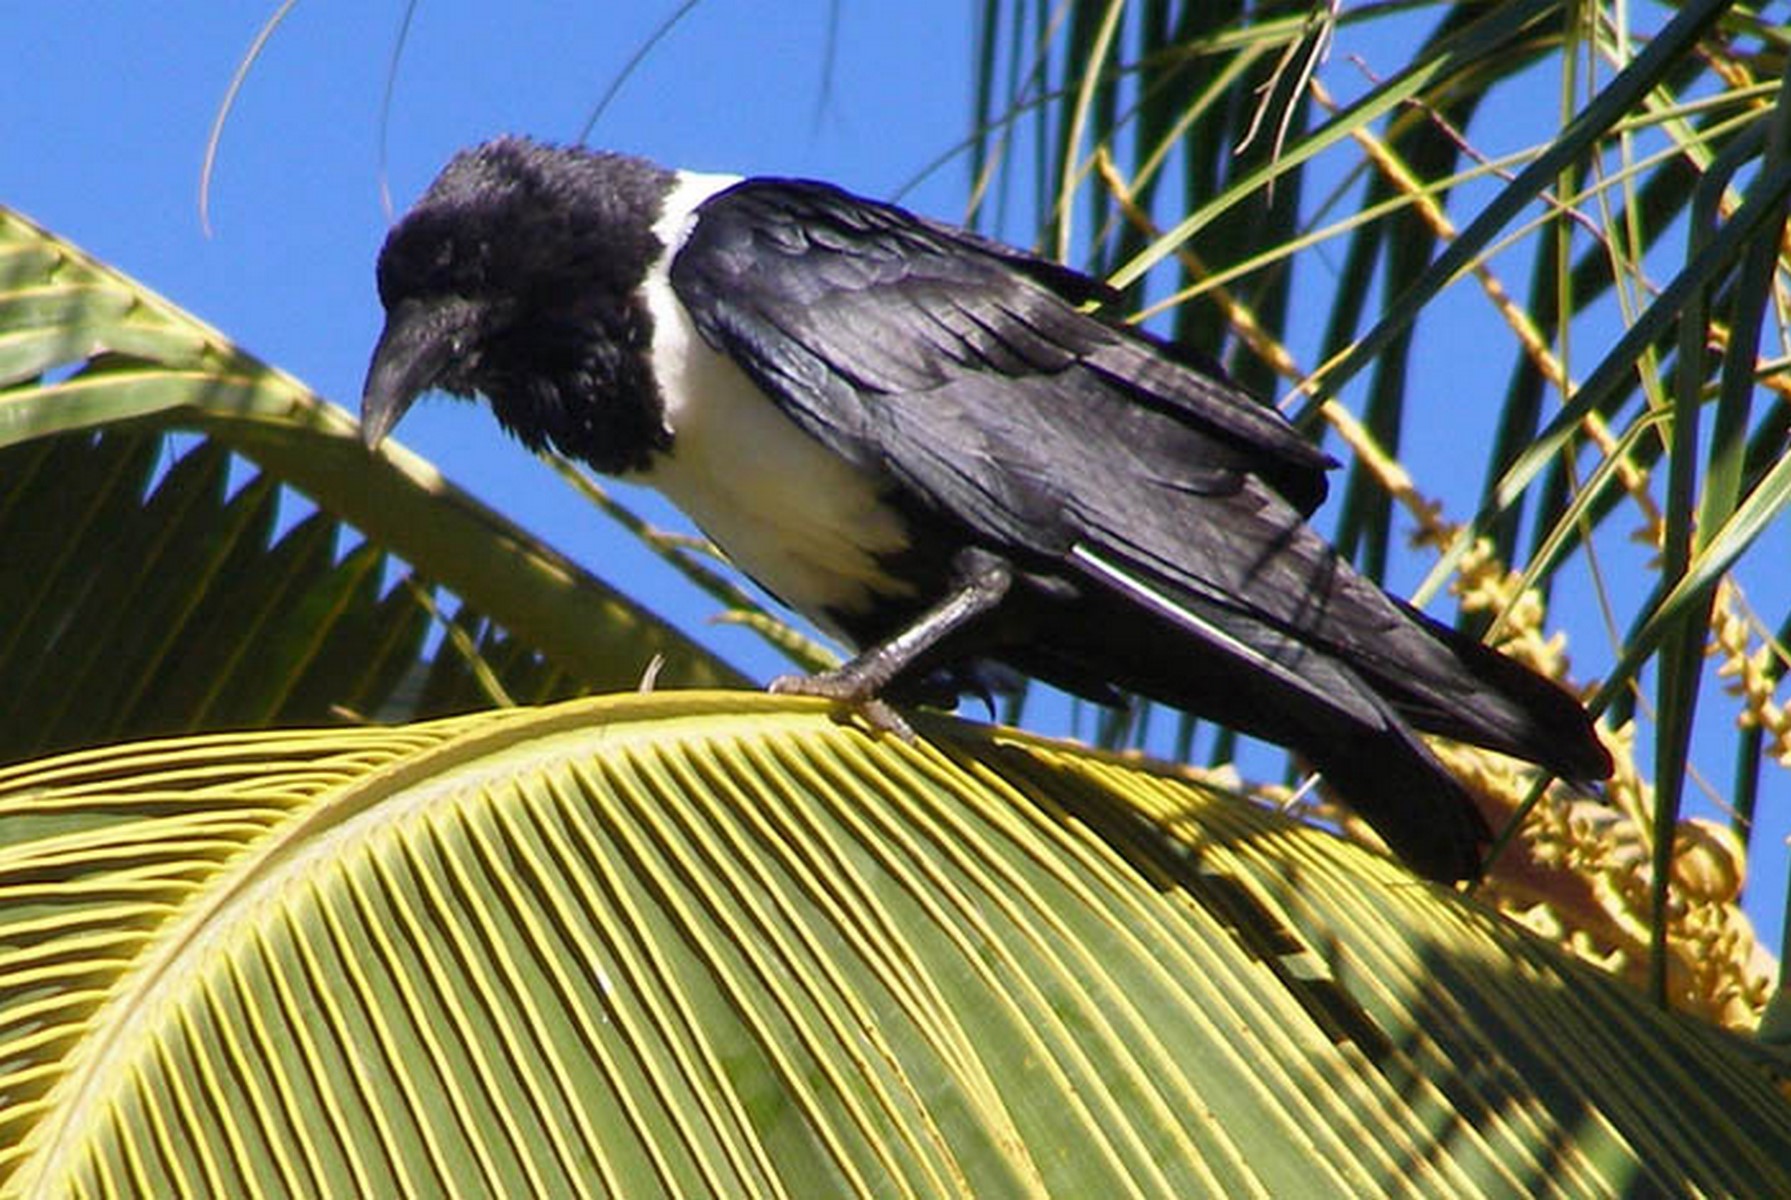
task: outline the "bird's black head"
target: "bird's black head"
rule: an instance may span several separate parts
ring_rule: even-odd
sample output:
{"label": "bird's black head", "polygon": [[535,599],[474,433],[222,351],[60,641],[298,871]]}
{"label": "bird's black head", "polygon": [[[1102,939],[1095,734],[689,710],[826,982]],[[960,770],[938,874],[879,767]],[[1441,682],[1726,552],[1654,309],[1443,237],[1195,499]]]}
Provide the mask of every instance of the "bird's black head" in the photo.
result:
{"label": "bird's black head", "polygon": [[652,230],[676,175],[644,160],[505,137],[455,155],[413,209],[391,231],[379,256],[378,286],[387,319],[369,370],[362,402],[363,437],[377,446],[420,393],[437,388],[462,397],[484,395],[502,424],[534,449],[548,444],[610,472],[640,467],[666,442],[662,407],[647,361],[652,326],[638,288],[665,248]]}

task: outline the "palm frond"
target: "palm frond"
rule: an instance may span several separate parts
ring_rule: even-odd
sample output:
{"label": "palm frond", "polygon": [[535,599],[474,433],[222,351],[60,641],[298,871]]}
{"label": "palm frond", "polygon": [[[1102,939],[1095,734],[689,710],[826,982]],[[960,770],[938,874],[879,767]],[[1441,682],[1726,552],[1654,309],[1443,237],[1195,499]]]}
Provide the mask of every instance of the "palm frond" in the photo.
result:
{"label": "palm frond", "polygon": [[[450,485],[402,448],[374,457],[360,447],[352,420],[292,379],[242,353],[220,334],[21,217],[0,211],[0,537],[8,562],[0,586],[9,619],[0,635],[0,678],[5,679],[0,758],[159,732],[365,718],[410,718],[509,695],[531,701],[633,685],[655,660],[666,683],[739,683],[740,675],[637,603],[615,592]],[[504,665],[494,673],[451,639],[436,653],[435,610],[464,602],[505,646]],[[408,563],[426,587],[397,586],[396,558]]]}
{"label": "palm frond", "polygon": [[1420,884],[1383,858],[1178,774],[1046,742],[936,721],[914,745],[835,724],[820,705],[764,696],[683,694],[599,700],[395,728],[214,736],[91,751],[0,772],[0,1189],[191,1194],[240,1190],[522,1194],[927,1195],[1453,1194],[1779,1193],[1791,1186],[1791,1111],[1738,1039],[1660,1011],[1455,894]]}

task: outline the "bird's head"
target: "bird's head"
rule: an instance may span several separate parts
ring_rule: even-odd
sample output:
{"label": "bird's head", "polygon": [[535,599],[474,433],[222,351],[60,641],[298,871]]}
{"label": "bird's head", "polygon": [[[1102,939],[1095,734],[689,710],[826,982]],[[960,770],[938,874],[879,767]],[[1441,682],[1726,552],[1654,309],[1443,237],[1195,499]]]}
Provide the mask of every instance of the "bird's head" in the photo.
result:
{"label": "bird's head", "polygon": [[378,289],[387,316],[366,378],[361,411],[364,440],[377,447],[418,397],[431,390],[487,398],[500,421],[534,449],[549,444],[613,470],[634,464],[650,451],[659,404],[643,357],[652,331],[638,289],[664,248],[652,228],[675,176],[644,160],[505,137],[455,155],[413,209],[389,232],[378,261]]}

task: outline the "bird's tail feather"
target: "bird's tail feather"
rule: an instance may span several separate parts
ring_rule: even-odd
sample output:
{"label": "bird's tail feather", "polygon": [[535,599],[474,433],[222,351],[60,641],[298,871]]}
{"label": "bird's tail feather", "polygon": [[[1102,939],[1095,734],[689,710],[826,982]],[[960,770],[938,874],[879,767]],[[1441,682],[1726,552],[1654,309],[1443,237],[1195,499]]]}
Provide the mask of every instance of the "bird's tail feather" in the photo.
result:
{"label": "bird's tail feather", "polygon": [[1407,864],[1424,876],[1444,881],[1472,879],[1479,876],[1492,832],[1465,788],[1412,732],[1394,718],[1382,729],[1310,730],[1298,745],[1298,751]]}
{"label": "bird's tail feather", "polygon": [[1125,556],[1078,547],[1073,553],[1105,580],[1191,633],[1209,637],[1211,626],[1236,626],[1245,648],[1240,665],[1259,650],[1277,658],[1290,643],[1340,662],[1416,728],[1532,761],[1566,779],[1579,781],[1608,778],[1612,762],[1582,704],[1555,682],[1383,592],[1375,583],[1355,573],[1308,529],[1294,529],[1268,556],[1279,570],[1265,570],[1255,589],[1224,598],[1129,561]]}
{"label": "bird's tail feather", "polygon": [[1437,643],[1437,657],[1444,660],[1453,685],[1443,695],[1414,685],[1419,676],[1411,672],[1368,676],[1408,721],[1424,731],[1496,750],[1537,764],[1563,779],[1581,781],[1608,778],[1613,763],[1583,705],[1565,689],[1498,651],[1395,600],[1412,621],[1425,629]]}
{"label": "bird's tail feather", "polygon": [[1123,649],[1103,662],[1103,676],[1047,638],[1015,650],[1008,659],[1026,672],[1071,691],[1104,700],[1107,681],[1191,713],[1215,718],[1246,734],[1293,749],[1370,824],[1397,855],[1424,876],[1449,882],[1478,876],[1489,835],[1486,824],[1464,788],[1385,703],[1342,665],[1309,655],[1298,673],[1269,673],[1211,645],[1174,644],[1134,618],[1133,623],[1151,650],[1131,655]]}
{"label": "bird's tail feather", "polygon": [[[1244,733],[1292,748],[1306,758],[1412,867],[1431,878],[1454,880],[1476,876],[1489,835],[1484,821],[1463,787],[1418,739],[1386,700],[1346,663],[1256,619],[1190,595],[1171,597],[1152,589],[1125,568],[1087,552],[1079,557],[1115,589],[1089,595],[1061,637],[1035,637],[1002,656],[1023,670],[1085,695],[1110,683],[1195,714],[1216,718]],[[1091,663],[1074,651],[1090,625],[1105,629],[1101,662]]]}

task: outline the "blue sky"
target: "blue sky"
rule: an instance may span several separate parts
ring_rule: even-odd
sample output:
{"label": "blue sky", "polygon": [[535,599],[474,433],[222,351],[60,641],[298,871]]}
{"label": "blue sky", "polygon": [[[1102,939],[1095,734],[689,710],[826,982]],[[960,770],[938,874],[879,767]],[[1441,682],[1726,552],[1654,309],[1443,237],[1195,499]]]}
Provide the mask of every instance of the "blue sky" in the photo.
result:
{"label": "blue sky", "polygon": [[[306,0],[295,8],[247,79],[220,145],[210,197],[211,236],[199,224],[198,181],[207,132],[233,73],[273,4],[164,0],[151,4],[14,4],[5,25],[19,68],[0,76],[0,109],[9,116],[0,154],[0,199],[139,279],[341,404],[353,404],[380,321],[371,269],[388,223],[379,182],[381,105],[403,5]],[[826,71],[830,13],[826,0],[706,0],[655,49],[601,118],[591,141],[693,169],[822,176],[871,195],[891,197],[960,141],[969,125],[972,3],[967,0],[905,0],[900,4],[839,4],[831,73]],[[598,98],[677,1],[529,5],[423,0],[394,83],[386,137],[391,194],[402,209],[455,149],[506,130],[566,141],[577,136]],[[653,559],[606,527],[473,407],[440,401],[416,407],[399,434],[464,486],[689,627],[698,628],[712,606],[671,584]],[[912,208],[947,219],[963,214],[966,171],[954,162],[902,195]],[[1475,414],[1454,412],[1415,453],[1422,484],[1444,475]],[[1775,947],[1785,884],[1782,854],[1757,861],[1763,936]],[[1433,360],[1414,364],[1450,388],[1466,383],[1459,355],[1474,335],[1423,342]],[[763,674],[778,665],[746,632],[721,629],[704,635],[728,656]],[[1791,820],[1791,785],[1769,771],[1770,847]],[[1438,302],[1439,320],[1485,305],[1461,286]],[[1353,67],[1335,60],[1325,80],[1340,93],[1361,82]],[[664,524],[678,517],[650,496],[627,496]],[[1399,50],[1382,46],[1372,65],[1385,75],[1398,67]],[[1727,758],[1709,763],[1717,783],[1727,782]],[[1591,670],[1609,659],[1583,649]],[[1395,583],[1416,583],[1416,566]]]}

